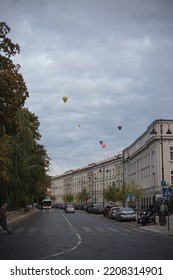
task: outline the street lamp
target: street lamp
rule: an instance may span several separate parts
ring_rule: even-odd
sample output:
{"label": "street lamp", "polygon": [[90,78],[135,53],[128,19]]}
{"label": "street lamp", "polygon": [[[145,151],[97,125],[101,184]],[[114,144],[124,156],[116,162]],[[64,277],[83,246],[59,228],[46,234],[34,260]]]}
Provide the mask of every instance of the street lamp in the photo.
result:
{"label": "street lamp", "polygon": [[[96,193],[96,183],[95,181],[95,185],[94,196],[94,202],[96,205],[97,200]],[[97,180],[97,177],[95,175],[94,179]]]}
{"label": "street lamp", "polygon": [[[85,188],[85,178],[84,180],[82,176],[80,181],[80,179],[79,178],[79,182],[81,185],[81,190],[82,196],[81,203],[81,205],[83,201],[85,205],[85,203],[86,203],[84,194],[86,189]],[[83,199],[83,200],[82,201],[82,199]]]}
{"label": "street lamp", "polygon": [[124,160],[124,149],[123,152],[123,156],[122,160],[123,168],[123,207],[125,207],[125,173]]}
{"label": "street lamp", "polygon": [[117,160],[121,160],[122,162],[122,186],[123,196],[122,194],[123,198],[122,196],[123,200],[122,199],[123,203],[123,207],[125,207],[125,163],[124,165],[125,161],[125,151],[123,150],[124,151],[120,152],[116,158]]}
{"label": "street lamp", "polygon": [[[104,206],[104,197],[105,183],[105,166],[103,166],[103,208]],[[99,171],[101,174],[102,170],[102,169],[100,169]],[[109,171],[107,168],[106,172],[108,173]]]}
{"label": "street lamp", "polygon": [[93,183],[93,173],[91,173],[91,176],[90,174],[89,178],[91,185],[92,201],[93,204],[94,200],[94,196]]}

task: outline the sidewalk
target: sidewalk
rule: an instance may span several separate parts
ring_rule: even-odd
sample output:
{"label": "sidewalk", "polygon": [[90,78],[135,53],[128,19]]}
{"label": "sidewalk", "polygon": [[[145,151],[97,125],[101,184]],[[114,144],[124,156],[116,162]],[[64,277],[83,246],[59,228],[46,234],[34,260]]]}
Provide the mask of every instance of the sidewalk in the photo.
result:
{"label": "sidewalk", "polygon": [[[19,221],[23,219],[27,219],[25,218],[29,217],[35,213],[37,213],[39,210],[36,208],[29,208],[28,211],[26,211],[23,209],[22,209],[18,211],[10,211],[7,213],[8,223],[9,226],[15,222]],[[4,230],[2,228],[0,225],[0,232]]]}
{"label": "sidewalk", "polygon": [[147,231],[150,231],[155,232],[159,234],[164,234],[162,235],[173,237],[173,215],[170,215],[168,220],[168,217],[166,217],[167,222],[165,226],[161,226],[159,222],[159,216],[156,216],[156,224],[148,224],[144,226],[140,225],[137,224],[137,227]]}
{"label": "sidewalk", "polygon": [[22,209],[18,211],[9,211],[8,214],[8,223],[9,225],[13,223],[26,218],[34,214],[35,212],[36,214],[39,210],[36,208],[29,208],[28,211],[26,211],[23,209]]}

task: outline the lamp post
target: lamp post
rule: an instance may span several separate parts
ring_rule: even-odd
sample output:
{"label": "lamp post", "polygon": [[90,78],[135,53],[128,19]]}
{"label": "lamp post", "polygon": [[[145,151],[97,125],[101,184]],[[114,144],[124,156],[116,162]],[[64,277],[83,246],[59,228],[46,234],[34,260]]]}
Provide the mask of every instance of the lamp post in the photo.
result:
{"label": "lamp post", "polygon": [[[94,202],[96,205],[97,200],[96,193],[96,183],[95,181],[95,185],[94,196]],[[97,177],[95,175],[94,179],[97,180]]]}
{"label": "lamp post", "polygon": [[[164,196],[164,186],[166,186],[165,176],[164,171],[164,159],[163,142],[163,125],[166,124],[167,124],[168,128],[167,132],[165,133],[169,135],[173,133],[171,132],[169,123],[161,119],[156,122],[159,124],[160,132],[160,137],[161,153],[161,185],[163,188],[162,192],[163,194],[163,198]],[[153,135],[157,135],[158,133],[155,129],[153,125],[153,128],[151,132],[149,133]],[[169,230],[169,208],[168,210],[168,232]]]}
{"label": "lamp post", "polygon": [[120,161],[120,164],[122,164],[122,197],[123,207],[125,207],[125,164],[124,166],[125,158],[125,154],[124,149],[123,151],[119,153],[116,159]]}
{"label": "lamp post", "polygon": [[85,205],[85,195],[84,197],[85,191],[85,181],[81,175],[81,181],[79,178],[79,183],[81,184],[81,188],[80,186],[82,196],[81,201],[81,205],[83,201]]}
{"label": "lamp post", "polygon": [[125,173],[124,160],[124,149],[122,153],[123,153],[122,163],[123,167],[123,207],[125,207]]}
{"label": "lamp post", "polygon": [[93,183],[93,173],[91,173],[89,177],[90,182],[91,186],[92,199],[92,203],[94,203],[94,196]]}
{"label": "lamp post", "polygon": [[[99,171],[100,173],[103,172],[103,189],[102,193],[103,199],[103,208],[104,206],[104,197],[105,183],[105,166],[103,166],[103,171],[101,168]],[[107,168],[106,172],[108,173],[109,171]]]}

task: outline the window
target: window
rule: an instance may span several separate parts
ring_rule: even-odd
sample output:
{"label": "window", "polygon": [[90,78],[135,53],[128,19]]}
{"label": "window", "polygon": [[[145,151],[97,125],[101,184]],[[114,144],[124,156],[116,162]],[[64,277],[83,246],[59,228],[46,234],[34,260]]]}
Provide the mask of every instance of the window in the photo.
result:
{"label": "window", "polygon": [[171,185],[173,185],[173,170],[171,170]]}
{"label": "window", "polygon": [[170,147],[170,160],[173,160],[173,147]]}

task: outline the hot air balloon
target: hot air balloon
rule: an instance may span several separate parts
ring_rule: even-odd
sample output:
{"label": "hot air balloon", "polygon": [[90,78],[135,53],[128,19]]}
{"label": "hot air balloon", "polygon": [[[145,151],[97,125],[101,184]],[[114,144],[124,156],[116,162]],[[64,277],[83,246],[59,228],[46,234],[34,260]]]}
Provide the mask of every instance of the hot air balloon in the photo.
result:
{"label": "hot air balloon", "polygon": [[121,124],[120,126],[119,124],[118,129],[121,130],[122,128]]}
{"label": "hot air balloon", "polygon": [[62,99],[64,102],[65,104],[67,102],[68,98],[67,96],[63,96]]}
{"label": "hot air balloon", "polygon": [[104,144],[103,142],[102,147],[105,148],[106,146],[105,142]]}
{"label": "hot air balloon", "polygon": [[79,124],[76,126],[80,128],[80,124]]}
{"label": "hot air balloon", "polygon": [[99,142],[102,146],[103,142],[103,141],[99,141]]}

